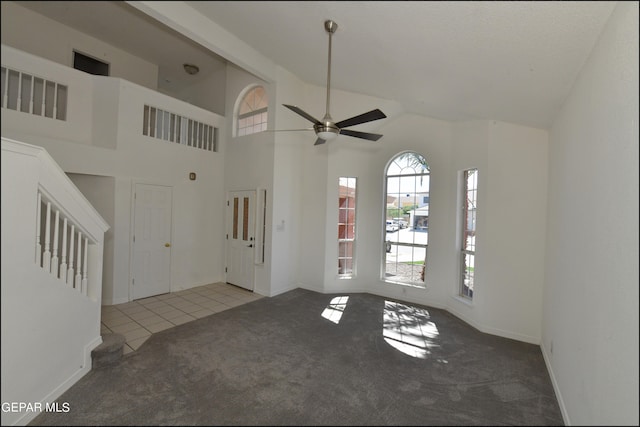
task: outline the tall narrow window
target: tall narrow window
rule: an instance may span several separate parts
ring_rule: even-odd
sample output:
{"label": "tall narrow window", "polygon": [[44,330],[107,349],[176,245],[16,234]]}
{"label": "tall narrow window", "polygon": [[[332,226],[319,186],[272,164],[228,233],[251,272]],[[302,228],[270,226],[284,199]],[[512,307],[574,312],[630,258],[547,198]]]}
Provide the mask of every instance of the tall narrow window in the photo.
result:
{"label": "tall narrow window", "polygon": [[349,278],[355,276],[354,256],[355,250],[356,206],[356,183],[357,179],[353,177],[339,177],[338,223],[338,276],[344,278]]}
{"label": "tall narrow window", "polygon": [[462,209],[461,234],[462,238],[461,247],[461,276],[460,295],[467,298],[472,299],[474,290],[475,251],[476,243],[475,239],[476,225],[477,195],[478,177],[478,173],[477,169],[470,169],[463,172],[462,193]]}
{"label": "tall narrow window", "polygon": [[415,152],[406,152],[398,155],[389,162],[386,171],[384,236],[383,280],[390,282],[421,287],[425,287],[425,276],[427,269],[426,261],[429,230],[429,198],[430,176],[429,168],[425,157]]}
{"label": "tall narrow window", "polygon": [[236,123],[236,135],[239,136],[247,135],[263,131],[267,129],[267,123],[268,113],[267,115],[268,99],[264,87],[260,86],[256,86],[248,91],[243,97],[238,107]]}

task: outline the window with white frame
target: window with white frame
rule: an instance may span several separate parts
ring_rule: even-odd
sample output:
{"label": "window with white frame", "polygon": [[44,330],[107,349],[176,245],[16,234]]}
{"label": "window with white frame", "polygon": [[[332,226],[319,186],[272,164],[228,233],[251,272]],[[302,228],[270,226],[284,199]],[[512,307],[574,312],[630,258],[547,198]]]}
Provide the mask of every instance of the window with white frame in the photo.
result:
{"label": "window with white frame", "polygon": [[391,159],[385,171],[385,207],[384,232],[383,281],[419,287],[425,287],[426,264],[429,229],[429,201],[430,171],[425,157],[415,152],[403,152]]}
{"label": "window with white frame", "polygon": [[462,192],[461,196],[462,204],[462,217],[460,222],[462,242],[461,243],[461,263],[460,296],[467,298],[472,299],[474,290],[475,256],[476,240],[475,242],[476,230],[477,191],[478,187],[478,169],[469,169],[462,172]]}
{"label": "window with white frame", "polygon": [[239,104],[238,109],[236,123],[236,136],[242,136],[264,131],[267,129],[267,122],[268,114],[267,110],[268,104],[268,99],[264,87],[260,86],[256,86],[246,92]]}
{"label": "window with white frame", "polygon": [[356,186],[357,178],[353,177],[339,177],[338,223],[338,276],[342,278],[349,278],[355,276],[355,267],[354,263],[356,228]]}

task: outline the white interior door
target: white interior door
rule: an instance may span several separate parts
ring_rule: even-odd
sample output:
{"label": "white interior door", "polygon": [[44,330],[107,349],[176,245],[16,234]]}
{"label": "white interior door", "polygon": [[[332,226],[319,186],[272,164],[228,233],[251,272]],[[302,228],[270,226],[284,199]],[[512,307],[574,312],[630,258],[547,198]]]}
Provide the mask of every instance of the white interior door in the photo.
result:
{"label": "white interior door", "polygon": [[134,199],[133,276],[132,284],[133,290],[133,299],[138,299],[170,292],[171,282],[170,275],[171,255],[172,187],[144,184],[136,184]]}
{"label": "white interior door", "polygon": [[255,191],[235,191],[229,193],[227,212],[227,247],[226,282],[254,291],[254,266],[255,236]]}

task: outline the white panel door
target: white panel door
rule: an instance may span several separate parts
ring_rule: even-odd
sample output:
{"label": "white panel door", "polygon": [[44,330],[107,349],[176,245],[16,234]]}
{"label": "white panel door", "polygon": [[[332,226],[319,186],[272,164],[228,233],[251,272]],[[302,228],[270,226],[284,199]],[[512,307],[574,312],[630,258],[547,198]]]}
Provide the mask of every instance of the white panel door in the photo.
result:
{"label": "white panel door", "polygon": [[253,291],[254,287],[254,267],[255,235],[255,191],[237,191],[229,193],[227,211],[228,215],[227,234],[227,245],[226,282]]}
{"label": "white panel door", "polygon": [[134,300],[170,292],[171,282],[170,273],[171,255],[172,187],[144,184],[135,184],[134,212],[133,265],[132,295]]}

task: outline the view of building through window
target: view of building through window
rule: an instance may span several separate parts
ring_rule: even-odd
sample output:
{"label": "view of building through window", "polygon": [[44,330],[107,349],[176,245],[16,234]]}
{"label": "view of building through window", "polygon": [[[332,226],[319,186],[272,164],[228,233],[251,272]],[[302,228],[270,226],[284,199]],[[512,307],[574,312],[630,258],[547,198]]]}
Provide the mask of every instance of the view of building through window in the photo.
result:
{"label": "view of building through window", "polygon": [[430,179],[429,168],[425,158],[420,154],[412,152],[398,154],[389,164],[386,171],[386,179],[385,194],[386,198],[384,275],[383,280],[396,283],[425,287],[426,262],[429,228],[429,191]]}
{"label": "view of building through window", "polygon": [[356,226],[356,183],[357,179],[353,177],[339,177],[339,183],[338,218],[338,275],[341,277],[353,277],[355,273],[354,262]]}
{"label": "view of building through window", "polygon": [[473,298],[474,282],[475,258],[475,243],[477,196],[478,174],[477,169],[470,169],[463,172],[463,179],[462,198],[463,204],[462,208],[463,216],[461,223],[462,230],[461,259],[461,282],[460,295],[469,298]]}

